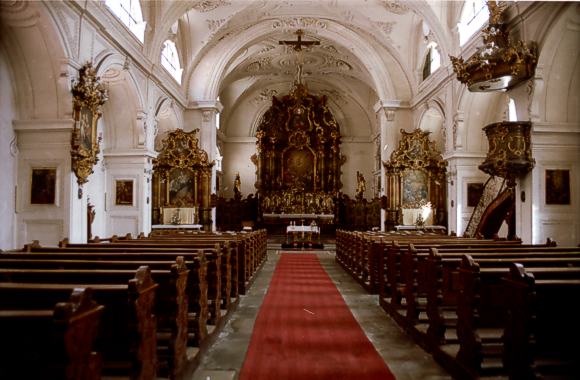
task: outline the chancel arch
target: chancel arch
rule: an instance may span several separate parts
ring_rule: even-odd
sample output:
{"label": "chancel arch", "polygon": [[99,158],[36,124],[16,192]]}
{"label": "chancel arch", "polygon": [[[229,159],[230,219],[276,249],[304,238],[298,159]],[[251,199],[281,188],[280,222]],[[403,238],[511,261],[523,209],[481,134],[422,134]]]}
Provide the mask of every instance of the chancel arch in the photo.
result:
{"label": "chancel arch", "polygon": [[[185,82],[189,87],[189,96],[193,99],[211,99],[217,97],[224,74],[229,70],[228,66],[234,61],[236,54],[256,42],[266,37],[278,35],[278,31],[272,28],[272,24],[275,20],[261,22],[252,26],[232,39],[222,41],[206,53],[206,59],[214,64],[198,65]],[[351,47],[354,54],[361,59],[369,76],[370,82],[380,98],[391,98],[395,97],[408,98],[411,93],[410,87],[407,81],[407,75],[396,61],[390,61],[394,65],[388,66],[384,60],[388,57],[380,57],[369,43],[356,34],[339,24],[335,24],[329,20],[326,28],[315,30],[315,35],[333,41],[339,45]],[[393,79],[401,81],[397,85],[393,84]],[[394,70],[393,75],[389,75],[388,70]],[[209,82],[201,78],[213,78]],[[230,48],[236,46],[238,50]],[[199,86],[200,82],[206,85]]]}

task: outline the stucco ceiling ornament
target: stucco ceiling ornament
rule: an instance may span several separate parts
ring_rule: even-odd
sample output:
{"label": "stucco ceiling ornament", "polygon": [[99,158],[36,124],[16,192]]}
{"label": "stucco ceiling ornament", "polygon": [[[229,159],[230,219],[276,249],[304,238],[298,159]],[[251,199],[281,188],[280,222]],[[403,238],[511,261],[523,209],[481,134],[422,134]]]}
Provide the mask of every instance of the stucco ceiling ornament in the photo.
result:
{"label": "stucco ceiling ornament", "polygon": [[193,5],[192,8],[201,13],[209,12],[223,6],[227,6],[231,5],[231,1],[221,0],[202,0]]}
{"label": "stucco ceiling ornament", "polygon": [[227,20],[224,18],[220,19],[207,19],[205,20],[209,30],[213,33],[217,31]]}
{"label": "stucco ceiling ornament", "polygon": [[388,38],[390,38],[393,28],[396,24],[396,22],[388,22],[376,21],[372,23],[379,28]]}
{"label": "stucco ceiling ornament", "polygon": [[262,57],[262,58],[249,64],[246,69],[247,72],[256,72],[266,70],[266,69],[271,67],[271,65],[272,57]]}
{"label": "stucco ceiling ornament", "polygon": [[399,15],[401,15],[405,14],[409,12],[409,8],[404,4],[400,1],[382,0],[381,3],[385,9],[390,12]]}
{"label": "stucco ceiling ornament", "polygon": [[272,24],[272,29],[292,29],[299,28],[322,29],[327,29],[327,23],[317,18],[309,17],[294,17],[292,18],[286,18],[274,20]]}
{"label": "stucco ceiling ornament", "polygon": [[265,88],[255,97],[254,97],[252,101],[254,104],[258,105],[266,101],[270,101],[272,97],[278,94],[278,90]]}

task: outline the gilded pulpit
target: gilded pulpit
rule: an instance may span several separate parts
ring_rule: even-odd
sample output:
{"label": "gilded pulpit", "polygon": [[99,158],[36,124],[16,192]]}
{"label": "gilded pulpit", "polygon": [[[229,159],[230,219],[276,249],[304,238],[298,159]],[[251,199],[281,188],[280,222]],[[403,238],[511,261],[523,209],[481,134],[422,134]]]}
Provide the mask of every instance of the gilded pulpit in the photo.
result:
{"label": "gilded pulpit", "polygon": [[327,97],[310,95],[304,84],[297,83],[289,94],[280,99],[273,97],[271,106],[265,114],[257,131],[257,154],[251,158],[256,165],[258,194],[262,214],[323,214],[327,215],[335,213],[336,195],[342,187],[340,180],[340,169],[345,160],[340,151],[341,137],[338,124],[327,106]]}

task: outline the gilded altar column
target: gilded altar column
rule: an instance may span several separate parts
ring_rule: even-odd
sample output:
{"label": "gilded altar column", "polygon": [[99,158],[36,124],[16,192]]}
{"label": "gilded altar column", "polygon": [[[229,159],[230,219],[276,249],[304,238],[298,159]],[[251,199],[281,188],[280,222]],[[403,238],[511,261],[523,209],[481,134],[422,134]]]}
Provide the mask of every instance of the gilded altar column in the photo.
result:
{"label": "gilded altar column", "polygon": [[397,147],[399,136],[399,130],[406,124],[407,118],[409,126],[412,126],[409,114],[407,102],[396,100],[381,100],[375,104],[374,108],[380,132],[381,156],[382,165],[380,167],[381,173],[380,192],[380,196],[387,196],[387,209],[381,209],[381,230],[384,231],[386,226],[390,228],[396,224],[398,209],[397,210],[398,201],[397,197],[399,192],[395,176],[388,176],[385,170],[384,163],[389,161],[391,154]]}
{"label": "gilded altar column", "polygon": [[[190,108],[184,112],[184,125],[183,130],[190,131],[196,128],[200,128],[199,136],[200,138],[199,147],[207,153],[209,162],[213,162],[217,155],[217,127],[216,122],[217,118],[217,114],[223,110],[222,104],[217,100],[203,100],[190,103]],[[212,194],[216,194],[216,168],[213,164],[211,171],[208,175],[209,190],[206,195],[203,195],[204,188],[202,183],[200,183],[202,196],[200,211],[202,218],[204,214],[204,207],[209,208],[206,212],[209,218],[203,222],[209,224],[214,232],[216,228],[215,207],[212,208],[209,200]],[[207,206],[204,206],[205,199],[207,196]]]}

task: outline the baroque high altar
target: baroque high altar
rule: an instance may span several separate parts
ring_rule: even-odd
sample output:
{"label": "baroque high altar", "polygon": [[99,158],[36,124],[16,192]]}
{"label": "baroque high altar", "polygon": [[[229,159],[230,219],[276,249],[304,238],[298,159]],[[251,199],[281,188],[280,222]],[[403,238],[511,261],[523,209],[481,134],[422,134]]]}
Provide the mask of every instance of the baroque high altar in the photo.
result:
{"label": "baroque high altar", "polygon": [[256,185],[262,214],[335,214],[335,197],[343,186],[340,181],[341,167],[345,160],[340,151],[341,137],[338,124],[326,104],[327,97],[311,95],[303,84],[297,83],[289,94],[280,99],[273,97],[271,106],[264,116],[256,134],[257,140],[257,154],[253,156],[252,160],[256,166],[257,180]]}

